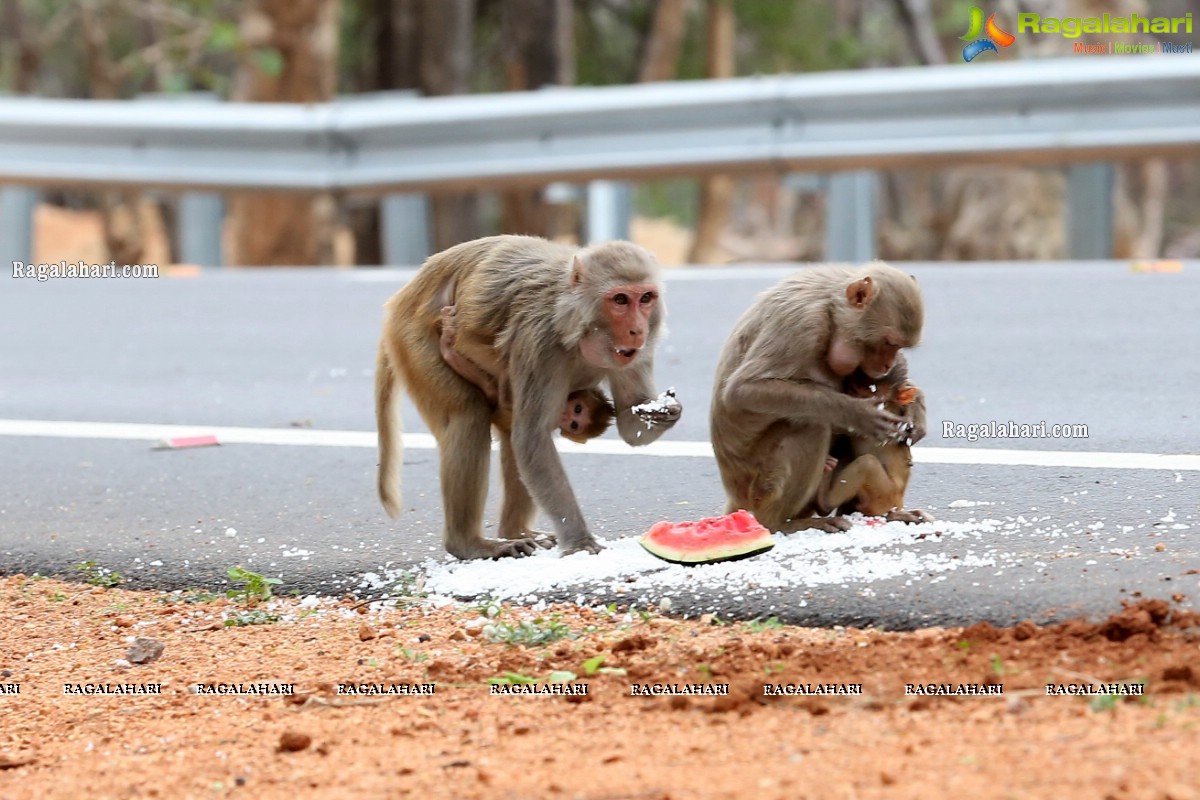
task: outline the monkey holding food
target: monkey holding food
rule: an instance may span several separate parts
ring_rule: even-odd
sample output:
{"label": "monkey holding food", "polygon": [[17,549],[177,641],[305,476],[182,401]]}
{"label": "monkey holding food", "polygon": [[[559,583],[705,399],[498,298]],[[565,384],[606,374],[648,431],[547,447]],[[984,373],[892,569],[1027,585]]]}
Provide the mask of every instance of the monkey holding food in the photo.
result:
{"label": "monkey holding food", "polygon": [[[833,452],[843,454],[847,465],[838,469],[838,459],[831,456],[827,460],[827,471],[816,494],[815,510],[823,515],[835,512],[857,511],[868,516],[885,516],[888,520],[914,523],[933,521],[933,517],[919,509],[904,510],[904,496],[911,475],[912,459],[907,429],[902,427],[903,439],[880,443],[853,436],[839,437]],[[922,396],[920,390],[905,381],[896,381],[892,375],[876,381],[859,372],[845,379],[844,392],[853,397],[873,398],[882,402],[886,410],[899,417],[904,416],[905,408]]]}
{"label": "monkey holding food", "polygon": [[916,442],[925,435],[924,397],[918,395],[901,416],[881,407],[877,399],[854,397],[842,392],[844,379],[860,371],[871,380],[907,381],[907,366],[901,350],[919,343],[923,322],[923,303],[915,278],[879,261],[858,268],[826,266],[799,271],[763,293],[739,320],[724,347],[718,363],[710,418],[712,444],[727,497],[726,511],[749,509],[768,530],[788,532],[813,528],[833,532],[850,529],[843,517],[815,517],[818,496],[835,435],[843,434],[872,443],[897,441],[906,422],[912,429],[902,435]]}
{"label": "monkey holding food", "polygon": [[[608,242],[579,250],[532,236],[498,236],[463,243],[430,257],[412,280],[386,303],[384,327],[377,359],[375,394],[379,444],[378,490],[385,509],[394,518],[400,512],[399,479],[402,449],[397,389],[407,391],[438,443],[444,516],[443,541],[448,553],[464,559],[530,555],[538,547],[528,527],[539,505],[553,522],[562,554],[601,549],[589,531],[552,439],[572,390],[608,382],[615,409],[618,433],[629,445],[651,444],[679,420],[683,407],[671,396],[659,395],[654,405],[653,354],[665,315],[660,267],[648,250],[628,242]],[[504,492],[497,541],[482,537],[493,416],[498,408],[475,383],[450,365],[443,356],[440,316],[449,292],[454,304],[455,349],[502,381],[511,393],[511,429],[497,426]]]}

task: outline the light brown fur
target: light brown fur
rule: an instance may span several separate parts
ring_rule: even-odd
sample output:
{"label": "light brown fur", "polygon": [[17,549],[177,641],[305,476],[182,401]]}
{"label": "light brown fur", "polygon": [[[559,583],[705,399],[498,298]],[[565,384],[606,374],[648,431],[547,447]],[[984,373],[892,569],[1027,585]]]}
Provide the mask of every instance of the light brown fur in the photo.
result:
{"label": "light brown fur", "polygon": [[[445,523],[442,537],[448,552],[461,558],[527,555],[537,546],[524,536],[538,504],[553,521],[562,553],[599,549],[586,524],[551,438],[572,387],[591,387],[607,379],[617,413],[617,428],[626,443],[650,444],[677,421],[682,408],[676,403],[663,414],[636,414],[631,407],[653,399],[653,350],[666,308],[657,298],[661,288],[658,266],[646,250],[626,242],[612,242],[581,250],[531,237],[499,236],[464,243],[430,257],[410,283],[387,301],[376,379],[376,411],[379,430],[379,494],[384,507],[393,518],[399,513],[400,428],[394,389],[405,388],[438,442]],[[482,534],[494,406],[475,385],[458,374],[441,356],[439,320],[448,286],[453,289],[459,347],[480,348],[493,358],[476,362],[508,377],[512,395],[511,433],[498,428],[506,491],[501,512],[500,533],[507,541],[486,540]]]}
{"label": "light brown fur", "polygon": [[[859,370],[876,380],[906,369],[901,349],[918,344],[924,319],[921,297],[915,278],[878,261],[860,268],[818,267],[800,271],[761,295],[737,323],[724,348],[717,369],[711,413],[711,438],[727,497],[726,511],[747,508],[770,530],[789,531],[814,528],[835,532],[850,527],[843,518],[812,518],[834,434],[849,434],[874,442],[895,439],[903,418],[878,408],[878,401],[850,397],[841,391],[843,379]],[[924,404],[910,405],[907,416],[914,426],[913,441],[924,435]]]}
{"label": "light brown fur", "polygon": [[[440,349],[444,360],[461,376],[478,387],[495,407],[492,422],[494,426],[510,433],[512,424],[512,394],[509,382],[491,348],[475,343],[464,342],[460,348],[458,337],[455,305],[445,305],[441,311]],[[615,416],[615,410],[606,395],[594,386],[573,390],[568,396],[559,426],[561,434],[566,438],[580,444],[601,435],[607,430]],[[489,362],[494,373],[484,368],[480,362]]]}
{"label": "light brown fur", "polygon": [[[815,505],[818,512],[822,514],[857,511],[868,516],[884,516],[890,521],[916,522],[933,521],[932,517],[921,509],[904,509],[904,497],[911,474],[912,456],[908,438],[888,443],[871,442],[860,437],[844,437],[846,464],[827,473],[818,490]],[[902,417],[906,412],[906,407],[923,398],[921,391],[904,380],[898,381],[892,375],[877,381],[857,374],[846,380],[845,393],[855,397],[873,397],[891,413]]]}

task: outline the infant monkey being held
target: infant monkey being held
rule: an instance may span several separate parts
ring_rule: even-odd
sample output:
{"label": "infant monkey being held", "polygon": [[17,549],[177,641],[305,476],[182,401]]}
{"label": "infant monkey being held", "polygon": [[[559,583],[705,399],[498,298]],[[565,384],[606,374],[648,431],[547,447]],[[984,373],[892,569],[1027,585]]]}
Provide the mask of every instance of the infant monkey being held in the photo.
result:
{"label": "infant monkey being held", "polygon": [[[933,517],[918,509],[904,510],[904,495],[911,475],[912,459],[907,432],[901,431],[902,440],[878,443],[856,436],[841,437],[835,442],[834,453],[827,458],[824,477],[818,489],[816,500],[817,511],[823,515],[838,509],[838,514],[856,511],[869,516],[886,516],[887,520],[913,523],[933,521]],[[898,416],[904,416],[904,408],[917,398],[919,390],[906,381],[889,382],[887,378],[874,380],[858,371],[845,380],[844,393],[856,397],[881,399],[885,410]],[[840,462],[846,462],[846,466],[838,468]]]}
{"label": "infant monkey being held", "polygon": [[[443,359],[458,374],[479,388],[496,407],[492,423],[504,430],[511,430],[512,406],[511,390],[499,364],[494,364],[492,370],[486,369],[472,358],[459,351],[457,345],[456,308],[453,304],[443,306],[440,313],[441,333],[440,348]],[[596,387],[573,390],[568,396],[559,424],[562,436],[580,444],[605,433],[615,416],[615,409],[606,395]]]}

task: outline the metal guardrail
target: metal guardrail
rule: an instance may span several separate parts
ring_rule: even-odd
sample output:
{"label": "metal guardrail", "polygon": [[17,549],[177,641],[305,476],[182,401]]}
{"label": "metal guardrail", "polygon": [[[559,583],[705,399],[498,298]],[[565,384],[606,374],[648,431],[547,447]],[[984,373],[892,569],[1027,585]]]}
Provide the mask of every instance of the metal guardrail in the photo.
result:
{"label": "metal guardrail", "polygon": [[1084,58],[749,78],[374,102],[353,101],[314,105],[84,101],[17,98],[0,99],[0,182],[31,184],[119,184],[184,189],[268,189],[402,191],[688,174],[741,169],[825,171],[987,161],[1092,160],[1196,150],[1200,142],[1200,59],[1182,56],[1130,58]]}
{"label": "metal guardrail", "polygon": [[[0,184],[129,186],[208,191],[246,189],[319,190],[387,193],[687,175],[736,170],[839,171],[976,163],[1072,162],[1200,153],[1200,59],[1187,56],[1092,57],[589,88],[560,88],[521,93],[381,101],[356,99],[311,106],[167,101],[119,102],[0,98]],[[850,180],[850,196],[863,195],[861,181]]]}

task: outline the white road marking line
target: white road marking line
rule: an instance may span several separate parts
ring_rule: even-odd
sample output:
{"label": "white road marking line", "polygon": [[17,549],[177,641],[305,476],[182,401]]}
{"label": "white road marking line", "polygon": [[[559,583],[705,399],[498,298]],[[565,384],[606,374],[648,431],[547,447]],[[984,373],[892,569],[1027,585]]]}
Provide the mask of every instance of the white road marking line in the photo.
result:
{"label": "white road marking line", "polygon": [[[377,446],[376,433],[367,431],[343,431],[283,428],[279,429],[191,425],[0,419],[0,436],[9,436],[154,441],[181,436],[214,435],[224,444],[373,448]],[[925,447],[919,445],[912,450],[915,462],[930,464],[1015,466],[1190,471],[1200,471],[1200,455],[1113,452],[1063,451]],[[602,439],[582,445],[559,439],[555,441],[561,452],[572,454],[653,456],[662,457],[712,457],[711,444],[705,441],[659,441],[645,447],[633,448],[618,440]],[[432,435],[424,433],[404,433],[404,447],[411,449],[436,449],[436,443]]]}

